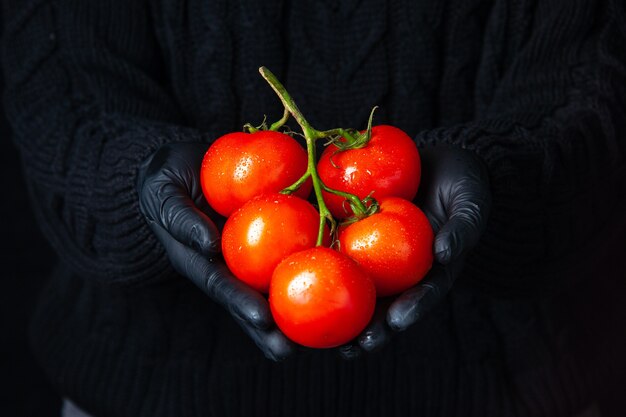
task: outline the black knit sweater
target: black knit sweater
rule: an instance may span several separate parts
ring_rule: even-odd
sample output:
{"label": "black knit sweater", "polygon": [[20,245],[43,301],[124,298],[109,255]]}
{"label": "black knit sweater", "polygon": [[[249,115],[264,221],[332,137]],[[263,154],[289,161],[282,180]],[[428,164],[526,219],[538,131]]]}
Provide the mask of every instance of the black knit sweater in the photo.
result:
{"label": "black knit sweater", "polygon": [[[34,348],[59,391],[98,416],[286,415],[296,416],[438,415],[528,415],[565,416],[592,402],[607,369],[621,369],[609,302],[594,301],[616,292],[615,275],[597,273],[610,246],[622,241],[626,186],[626,12],[622,1],[444,0],[404,1],[367,0],[353,1],[16,0],[3,2],[5,19],[2,58],[7,87],[4,101],[22,157],[38,222],[62,260],[44,292],[32,328]],[[414,137],[420,147],[444,142],[475,151],[488,165],[495,204],[485,237],[469,256],[465,272],[443,304],[408,331],[396,337],[382,353],[344,363],[333,351],[317,351],[277,364],[265,360],[227,314],[171,269],[164,251],[139,214],[135,184],[138,165],[164,143],[180,141],[207,142],[267,115],[271,121],[283,114],[278,100],[256,71],[263,64],[277,74],[315,127],[363,127],[372,105],[380,106],[375,122],[397,125]]]}

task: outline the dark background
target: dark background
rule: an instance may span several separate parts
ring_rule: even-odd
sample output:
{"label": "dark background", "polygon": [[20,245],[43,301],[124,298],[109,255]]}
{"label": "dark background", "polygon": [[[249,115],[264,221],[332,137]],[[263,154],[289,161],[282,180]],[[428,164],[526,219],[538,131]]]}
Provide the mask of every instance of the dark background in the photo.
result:
{"label": "dark background", "polygon": [[[36,417],[59,416],[61,400],[49,383],[29,349],[27,336],[28,322],[34,308],[38,291],[47,277],[54,262],[54,254],[39,231],[31,211],[22,177],[18,153],[10,139],[10,131],[0,105],[0,192],[2,202],[0,206],[1,266],[2,276],[0,282],[0,373],[0,416],[23,416]],[[3,85],[0,74],[0,92]]]}
{"label": "dark background", "polygon": [[[31,353],[28,341],[28,323],[35,306],[38,293],[55,262],[55,255],[43,237],[37,226],[31,210],[22,176],[19,155],[10,138],[10,132],[0,101],[0,194],[3,200],[0,205],[1,267],[2,274],[0,282],[0,398],[0,416],[56,417],[60,416],[61,398],[47,380],[35,357]],[[607,384],[607,389],[598,401],[603,417],[626,416],[626,375],[618,372]],[[2,74],[0,71],[0,94],[3,90]],[[621,271],[615,276],[626,276],[626,271]],[[0,13],[0,33],[2,33],[2,17]],[[605,273],[615,273],[608,266]],[[623,323],[624,337],[626,337],[626,323]],[[621,305],[626,306],[625,299]]]}
{"label": "dark background", "polygon": [[[0,106],[0,140],[2,145],[0,155],[0,170],[2,203],[0,207],[2,257],[1,270],[6,272],[0,282],[0,341],[0,416],[59,417],[61,400],[47,380],[35,358],[30,351],[28,343],[28,322],[36,302],[37,294],[55,261],[55,256],[38,229],[30,207],[21,172],[19,154],[10,139],[10,131]],[[607,382],[608,390],[599,402],[603,417],[626,416],[626,375],[615,375],[615,379]],[[0,91],[2,91],[2,81],[0,73]],[[626,324],[624,324],[624,335],[626,338]],[[626,299],[622,304],[626,307]]]}
{"label": "dark background", "polygon": [[[1,198],[0,211],[0,305],[0,416],[59,417],[61,400],[46,378],[30,350],[28,342],[28,323],[36,302],[37,295],[55,260],[55,255],[44,239],[36,224],[31,210],[21,172],[19,154],[10,139],[10,130],[6,120],[1,99],[0,102],[0,192]],[[4,90],[3,74],[0,70],[0,95]],[[0,7],[0,37],[2,32],[2,11]]]}
{"label": "dark background", "polygon": [[[22,176],[18,152],[10,140],[10,131],[0,106],[0,140],[2,144],[0,154],[0,170],[2,204],[0,204],[1,270],[5,272],[0,282],[0,362],[0,416],[56,417],[60,415],[61,399],[51,386],[30,350],[28,343],[28,322],[36,303],[37,294],[55,261],[55,256],[43,237],[36,224],[31,210]],[[626,416],[626,375],[614,375],[615,379],[607,382],[608,390],[599,402],[603,417],[617,417]],[[626,334],[626,324],[623,324],[625,338]],[[0,92],[3,83],[0,77]],[[626,299],[621,305],[626,306]]]}

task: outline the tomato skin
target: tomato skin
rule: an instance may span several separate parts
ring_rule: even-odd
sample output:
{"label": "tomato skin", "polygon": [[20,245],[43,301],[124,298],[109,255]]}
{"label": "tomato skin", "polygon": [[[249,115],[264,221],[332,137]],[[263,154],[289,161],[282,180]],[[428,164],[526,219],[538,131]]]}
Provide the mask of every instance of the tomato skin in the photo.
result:
{"label": "tomato skin", "polygon": [[[271,276],[276,266],[286,257],[295,252],[314,247],[316,243],[319,229],[319,212],[308,202],[298,197],[275,193],[258,196],[246,203],[231,215],[225,223],[222,234],[222,253],[229,268],[236,277],[263,293],[268,293]],[[329,232],[327,233],[325,244],[330,242]]]}
{"label": "tomato skin", "polygon": [[[418,150],[412,139],[400,129],[387,125],[380,125],[372,127],[372,137],[368,144],[363,148],[344,151],[334,154],[338,148],[334,144],[330,145],[323,151],[317,166],[320,177],[327,187],[354,194],[363,199],[373,192],[372,196],[377,199],[388,196],[395,196],[410,200],[415,197],[419,185],[421,172],[421,163]],[[352,214],[349,206],[342,197],[325,192],[324,197],[326,204],[335,218],[344,219]]]}
{"label": "tomato skin", "polygon": [[418,283],[431,268],[433,260],[433,245],[434,235],[431,225],[423,212],[409,201],[395,197],[387,197],[379,200],[380,211],[375,214],[341,229],[339,233],[340,250],[356,261],[373,279],[378,296],[386,296],[399,293]]}
{"label": "tomato skin", "polygon": [[[273,131],[260,131],[251,134],[242,132],[229,133],[217,139],[208,149],[203,160],[201,170],[201,186],[208,203],[215,211],[227,217],[249,200],[258,195],[274,192],[278,192],[296,182],[307,170],[307,153],[296,140],[285,134]],[[312,183],[308,181],[294,194],[306,199],[310,193]]]}
{"label": "tomato skin", "polygon": [[272,314],[276,323],[286,336],[297,343],[311,348],[331,348],[348,342],[360,334],[368,324],[374,312],[376,297],[374,285],[368,275],[352,260],[345,255],[332,249],[321,247],[317,247],[295,253],[283,260],[275,270],[270,284],[269,301]]}

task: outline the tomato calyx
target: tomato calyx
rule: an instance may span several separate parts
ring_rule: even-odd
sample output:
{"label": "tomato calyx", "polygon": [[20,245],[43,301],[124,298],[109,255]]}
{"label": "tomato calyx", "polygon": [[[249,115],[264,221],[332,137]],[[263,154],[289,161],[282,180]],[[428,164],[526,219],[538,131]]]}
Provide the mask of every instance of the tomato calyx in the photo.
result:
{"label": "tomato calyx", "polygon": [[[261,131],[277,131],[284,126],[290,115],[289,110],[285,109],[282,118],[268,126],[267,121],[267,115],[264,115],[262,123],[258,126],[254,126],[250,123],[245,123],[242,130],[246,133],[255,133]],[[292,137],[292,132],[288,130],[282,132]]]}
{"label": "tomato calyx", "polygon": [[[349,203],[353,215],[346,218],[340,222],[339,227],[344,227],[366,218],[378,213],[380,209],[380,205],[378,201],[370,195],[361,200],[362,205],[366,207],[366,209],[363,213],[360,208],[357,207],[347,200],[345,201]],[[350,213],[345,206],[343,210],[347,213]]]}
{"label": "tomato calyx", "polygon": [[[366,130],[362,132],[359,132],[353,129],[344,130],[344,137],[340,134],[332,134],[325,146],[332,144],[337,148],[331,156],[330,161],[335,168],[339,169],[339,166],[336,165],[332,158],[337,154],[348,150],[359,149],[367,146],[371,139],[372,135],[372,126],[374,113],[379,106],[374,106],[370,113]],[[345,136],[346,132],[351,134]]]}

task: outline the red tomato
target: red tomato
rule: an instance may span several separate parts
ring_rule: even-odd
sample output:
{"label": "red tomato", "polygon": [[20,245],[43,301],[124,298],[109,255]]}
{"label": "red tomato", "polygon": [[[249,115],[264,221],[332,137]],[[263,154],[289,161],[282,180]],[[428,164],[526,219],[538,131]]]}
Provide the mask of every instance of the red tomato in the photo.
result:
{"label": "red tomato", "polygon": [[[372,196],[377,199],[387,196],[395,196],[410,200],[415,197],[419,185],[421,170],[420,158],[416,145],[406,133],[396,127],[385,125],[381,125],[372,127],[372,137],[368,144],[363,148],[344,151],[334,154],[338,148],[334,145],[329,145],[322,154],[317,167],[321,179],[328,187],[357,195],[361,200],[373,192]],[[324,192],[324,199],[333,216],[340,219],[345,218],[352,214],[349,206],[342,197]]]}
{"label": "red tomato", "polygon": [[422,279],[432,266],[433,258],[432,248],[434,236],[432,228],[425,214],[409,201],[395,197],[379,199],[380,211],[375,214],[341,229],[339,233],[340,250],[355,260],[373,279],[378,296],[386,296],[398,293],[414,285]]}
{"label": "red tomato", "polygon": [[225,261],[235,276],[262,292],[267,293],[272,273],[281,260],[292,253],[316,246],[320,219],[319,214],[311,204],[301,198],[276,193],[258,196],[246,203],[228,218],[223,229],[222,238],[222,250]]}
{"label": "red tomato", "polygon": [[376,297],[374,285],[365,272],[352,260],[345,255],[329,248],[317,247],[295,253],[283,260],[274,271],[270,285],[269,302],[275,322],[287,337],[302,345],[314,348],[330,348],[346,343],[356,337],[368,324],[374,312]]}
{"label": "red tomato", "polygon": [[[219,213],[227,217],[249,200],[258,195],[280,191],[298,180],[307,171],[307,152],[291,137],[282,133],[271,131],[260,131],[252,134],[240,132],[226,134],[215,141],[210,147],[204,157],[201,169],[201,185],[208,203]],[[308,181],[294,194],[306,199],[311,191],[311,182]]]}

